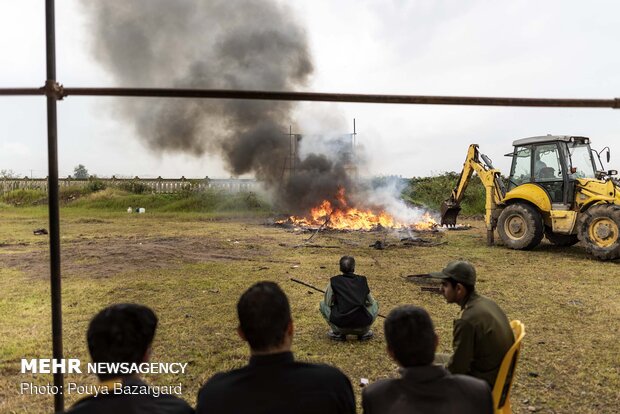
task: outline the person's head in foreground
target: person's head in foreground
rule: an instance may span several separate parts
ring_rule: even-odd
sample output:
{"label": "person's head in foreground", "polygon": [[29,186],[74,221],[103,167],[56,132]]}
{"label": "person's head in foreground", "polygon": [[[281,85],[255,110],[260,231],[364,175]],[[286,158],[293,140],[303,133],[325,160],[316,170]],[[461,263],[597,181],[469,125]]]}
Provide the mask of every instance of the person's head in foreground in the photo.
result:
{"label": "person's head in foreground", "polygon": [[471,293],[475,291],[476,273],[474,266],[466,261],[458,260],[450,262],[441,272],[430,273],[431,277],[441,279],[441,291],[447,302],[448,303],[455,303],[462,305],[466,302]]}
{"label": "person's head in foreground", "polygon": [[343,274],[349,274],[354,273],[355,269],[355,261],[354,257],[350,256],[342,256],[339,262],[340,270]]}
{"label": "person's head in foreground", "polygon": [[[151,352],[151,345],[153,341],[158,321],[157,317],[151,309],[142,305],[125,303],[112,305],[99,312],[90,322],[87,333],[88,348],[93,362],[120,362],[137,363],[148,362]],[[97,374],[102,381],[119,376],[114,374]]]}
{"label": "person's head in foreground", "polygon": [[198,395],[196,410],[196,414],[279,413],[313,414],[318,413],[355,414],[355,400],[350,381],[345,375],[336,368],[325,365],[295,361],[291,348],[293,333],[293,325],[288,299],[280,287],[274,282],[263,281],[253,285],[242,294],[237,304],[237,309],[239,322],[238,333],[243,340],[247,341],[251,351],[251,355],[246,366],[215,374],[201,388]]}
{"label": "person's head in foreground", "polygon": [[406,304],[391,311],[384,322],[384,329],[389,355],[402,367],[401,378],[381,379],[365,388],[362,393],[362,405],[365,414],[392,414],[410,412],[427,413],[493,414],[493,402],[489,385],[483,381],[466,375],[453,375],[442,366],[434,364],[435,352],[438,342],[430,316],[424,309]]}
{"label": "person's head in foreground", "polygon": [[389,313],[384,323],[384,331],[389,355],[401,366],[406,368],[409,367],[429,365],[433,363],[435,352],[438,342],[438,338],[435,332],[432,320],[427,312],[422,308],[410,305],[404,305],[396,308]]}
{"label": "person's head in foreground", "polygon": [[269,354],[290,351],[293,335],[293,324],[288,300],[285,294],[277,284],[273,282],[264,281],[255,284],[243,293],[237,304],[237,309],[239,322],[238,333],[243,340],[247,341],[253,354]]}

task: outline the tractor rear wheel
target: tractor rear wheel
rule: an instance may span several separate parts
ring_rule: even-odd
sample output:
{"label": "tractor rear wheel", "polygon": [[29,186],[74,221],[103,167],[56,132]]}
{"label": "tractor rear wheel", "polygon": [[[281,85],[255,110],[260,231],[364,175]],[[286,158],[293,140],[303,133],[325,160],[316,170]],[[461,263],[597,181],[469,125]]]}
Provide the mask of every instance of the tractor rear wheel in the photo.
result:
{"label": "tractor rear wheel", "polygon": [[543,231],[544,227],[541,215],[536,209],[526,204],[520,203],[512,204],[504,208],[499,217],[497,229],[500,236],[506,246],[512,249],[523,250],[534,248],[539,244],[543,237]]}
{"label": "tractor rear wheel", "polygon": [[580,240],[576,234],[564,234],[554,233],[551,228],[545,226],[545,237],[553,244],[557,246],[567,247],[575,244]]}
{"label": "tractor rear wheel", "polygon": [[579,228],[579,238],[584,244],[587,252],[597,258],[603,260],[611,260],[620,258],[620,206],[609,204],[599,204],[591,207],[580,217]]}

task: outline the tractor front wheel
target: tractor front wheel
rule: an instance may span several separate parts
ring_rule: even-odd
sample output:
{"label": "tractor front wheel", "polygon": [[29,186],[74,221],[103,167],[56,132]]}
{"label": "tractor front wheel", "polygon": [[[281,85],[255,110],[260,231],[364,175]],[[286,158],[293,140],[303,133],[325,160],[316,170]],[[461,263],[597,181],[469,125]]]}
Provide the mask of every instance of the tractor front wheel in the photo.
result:
{"label": "tractor front wheel", "polygon": [[620,258],[620,206],[609,204],[599,204],[591,207],[581,216],[579,224],[579,238],[584,244],[587,252],[597,258],[603,260],[612,260]]}
{"label": "tractor front wheel", "polygon": [[506,246],[512,249],[523,250],[534,248],[539,244],[543,237],[543,231],[544,227],[541,215],[536,209],[526,204],[519,203],[512,204],[504,208],[499,217],[497,229],[500,236]]}

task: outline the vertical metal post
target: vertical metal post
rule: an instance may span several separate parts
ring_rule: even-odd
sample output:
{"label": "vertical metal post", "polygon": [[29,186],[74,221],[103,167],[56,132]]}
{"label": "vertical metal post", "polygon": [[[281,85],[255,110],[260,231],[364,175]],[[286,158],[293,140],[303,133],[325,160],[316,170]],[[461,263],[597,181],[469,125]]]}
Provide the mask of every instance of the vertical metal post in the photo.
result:
{"label": "vertical metal post", "polygon": [[[50,257],[51,283],[52,342],[53,352],[53,358],[58,360],[63,358],[62,331],[61,284],[60,259],[59,199],[58,174],[57,127],[57,96],[54,92],[56,81],[55,36],[55,0],[46,0],[46,85],[47,109],[48,145],[48,196]],[[63,392],[54,394],[54,412],[64,412],[64,403]],[[63,373],[53,373],[53,381],[55,386],[62,390],[64,383]]]}

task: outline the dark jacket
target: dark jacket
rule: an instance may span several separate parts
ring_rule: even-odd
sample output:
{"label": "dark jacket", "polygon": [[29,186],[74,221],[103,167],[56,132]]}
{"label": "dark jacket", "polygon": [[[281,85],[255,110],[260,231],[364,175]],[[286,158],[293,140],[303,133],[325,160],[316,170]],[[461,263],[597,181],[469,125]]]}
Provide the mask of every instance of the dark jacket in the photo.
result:
{"label": "dark jacket", "polygon": [[454,321],[453,342],[453,354],[446,367],[454,374],[467,374],[487,381],[493,387],[503,358],[514,342],[514,334],[506,315],[496,303],[485,297],[473,292],[464,306],[460,318]]}
{"label": "dark jacket", "polygon": [[332,308],[330,316],[330,322],[339,327],[346,328],[356,328],[369,326],[373,323],[373,318],[366,308],[366,300],[370,290],[365,276],[356,275],[351,273],[341,275],[332,277],[330,280],[331,287],[333,291],[334,305]]}
{"label": "dark jacket", "polygon": [[402,369],[402,378],[381,380],[366,387],[362,394],[362,404],[364,414],[399,414],[404,413],[427,414],[493,414],[493,402],[490,388],[485,382],[468,376],[460,375],[453,375],[440,365],[428,365],[419,367],[411,367]]}
{"label": "dark jacket", "polygon": [[196,412],[206,414],[234,414],[252,413],[261,414],[320,414],[355,413],[355,402],[351,384],[347,377],[335,367],[294,361],[293,354],[289,352],[269,355],[252,356],[249,365],[239,369],[217,374],[207,381],[199,391]]}
{"label": "dark jacket", "polygon": [[[188,403],[181,399],[169,394],[160,394],[156,397],[151,394],[126,394],[113,392],[113,386],[109,386],[110,393],[87,397],[80,400],[71,407],[67,414],[191,414],[195,411],[190,407]],[[122,382],[124,386],[135,387],[136,393],[146,388],[147,384],[136,378],[125,378]],[[128,388],[132,392],[132,388]]]}

